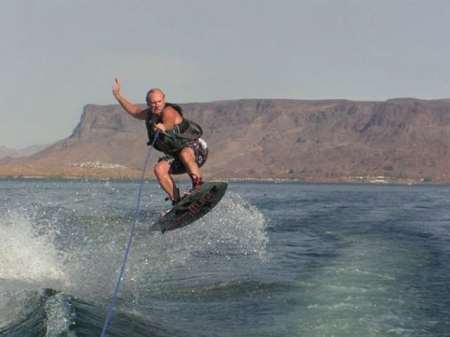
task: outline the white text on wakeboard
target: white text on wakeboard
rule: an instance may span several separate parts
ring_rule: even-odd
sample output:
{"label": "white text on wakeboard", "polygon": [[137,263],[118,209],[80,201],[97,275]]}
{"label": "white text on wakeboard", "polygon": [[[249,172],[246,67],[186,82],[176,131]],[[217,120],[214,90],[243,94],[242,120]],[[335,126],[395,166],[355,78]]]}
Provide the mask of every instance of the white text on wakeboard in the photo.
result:
{"label": "white text on wakeboard", "polygon": [[168,226],[167,230],[174,229],[183,224],[186,220],[199,214],[202,210],[205,211],[209,210],[211,208],[205,208],[210,200],[214,197],[217,188],[214,186],[206,195],[199,200],[193,202],[185,209],[174,211],[177,213],[183,213],[175,222]]}

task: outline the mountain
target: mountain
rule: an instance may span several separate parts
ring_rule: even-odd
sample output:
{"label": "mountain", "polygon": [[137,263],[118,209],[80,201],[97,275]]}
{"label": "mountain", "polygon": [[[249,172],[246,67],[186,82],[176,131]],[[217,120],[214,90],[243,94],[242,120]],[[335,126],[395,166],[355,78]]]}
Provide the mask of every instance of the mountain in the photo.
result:
{"label": "mountain", "polygon": [[[377,176],[383,176],[390,181],[425,181],[450,182],[450,176],[447,172],[450,161],[450,100],[422,100],[410,98],[402,98],[379,102],[339,100],[303,100],[251,99],[181,104],[186,117],[196,121],[203,127],[203,137],[208,143],[210,150],[209,158],[202,171],[206,178],[277,178],[338,181],[370,180]],[[139,176],[148,150],[144,123],[131,117],[119,105],[85,105],[80,122],[69,137],[29,157],[0,160],[0,175],[5,175],[5,168],[13,168],[25,174],[25,167],[61,175],[78,175],[75,169],[95,169],[102,172],[122,172],[122,176]],[[151,164],[155,163],[160,154],[155,150],[151,154]]]}
{"label": "mountain", "polygon": [[50,145],[35,145],[33,146],[28,147],[21,149],[13,149],[7,148],[3,146],[0,146],[0,159],[11,157],[13,158],[30,156],[41,151]]}

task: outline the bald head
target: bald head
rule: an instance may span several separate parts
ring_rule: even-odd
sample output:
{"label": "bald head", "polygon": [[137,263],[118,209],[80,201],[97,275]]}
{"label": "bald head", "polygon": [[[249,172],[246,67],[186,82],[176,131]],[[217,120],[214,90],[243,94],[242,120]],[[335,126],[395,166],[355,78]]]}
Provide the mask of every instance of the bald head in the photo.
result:
{"label": "bald head", "polygon": [[147,105],[151,108],[153,113],[160,113],[164,107],[165,105],[165,95],[161,89],[157,88],[153,88],[148,91],[146,98]]}
{"label": "bald head", "polygon": [[165,95],[163,91],[161,89],[157,88],[151,88],[147,93],[146,98],[146,102],[149,103],[150,101],[150,96],[156,94],[161,95],[163,99],[165,99]]}

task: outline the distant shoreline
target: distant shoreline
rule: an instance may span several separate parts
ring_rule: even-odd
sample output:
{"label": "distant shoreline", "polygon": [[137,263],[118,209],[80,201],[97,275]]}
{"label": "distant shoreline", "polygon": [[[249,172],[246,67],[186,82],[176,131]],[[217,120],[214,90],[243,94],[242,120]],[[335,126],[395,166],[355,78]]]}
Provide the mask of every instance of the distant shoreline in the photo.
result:
{"label": "distant shoreline", "polygon": [[[142,171],[127,169],[84,168],[76,167],[50,167],[18,166],[0,165],[0,179],[42,179],[81,180],[85,179],[96,180],[138,180],[142,178]],[[307,183],[341,183],[364,184],[380,184],[387,185],[400,184],[407,185],[430,184],[449,184],[450,181],[427,181],[419,179],[383,179],[379,177],[356,178],[348,177],[336,177],[332,178],[312,177],[233,177],[216,177],[209,175],[205,175],[205,180],[210,180],[268,182],[280,183],[284,182]],[[145,180],[156,180],[152,172],[147,172],[145,176]],[[177,176],[178,181],[189,181],[188,175]]]}

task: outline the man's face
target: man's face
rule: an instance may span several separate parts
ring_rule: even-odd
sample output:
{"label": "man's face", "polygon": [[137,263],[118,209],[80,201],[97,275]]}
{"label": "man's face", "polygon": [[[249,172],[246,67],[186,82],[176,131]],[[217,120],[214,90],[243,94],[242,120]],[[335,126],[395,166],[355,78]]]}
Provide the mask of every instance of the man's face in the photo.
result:
{"label": "man's face", "polygon": [[148,106],[150,107],[153,113],[161,113],[165,105],[165,100],[164,96],[161,92],[157,91],[155,92],[150,93],[149,98]]}

